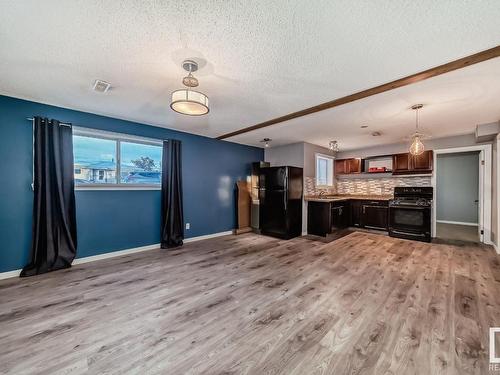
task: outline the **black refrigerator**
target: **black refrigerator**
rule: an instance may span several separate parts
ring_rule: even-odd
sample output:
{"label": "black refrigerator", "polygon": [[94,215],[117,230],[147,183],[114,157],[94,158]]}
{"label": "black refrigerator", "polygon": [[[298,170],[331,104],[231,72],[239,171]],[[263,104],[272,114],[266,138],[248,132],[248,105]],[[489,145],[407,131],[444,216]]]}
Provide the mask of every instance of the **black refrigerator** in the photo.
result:
{"label": "black refrigerator", "polygon": [[260,169],[259,180],[260,222],[260,228],[262,234],[285,239],[289,239],[301,235],[302,229],[302,206],[303,184],[303,172],[302,168],[286,166],[280,167],[269,167]]}

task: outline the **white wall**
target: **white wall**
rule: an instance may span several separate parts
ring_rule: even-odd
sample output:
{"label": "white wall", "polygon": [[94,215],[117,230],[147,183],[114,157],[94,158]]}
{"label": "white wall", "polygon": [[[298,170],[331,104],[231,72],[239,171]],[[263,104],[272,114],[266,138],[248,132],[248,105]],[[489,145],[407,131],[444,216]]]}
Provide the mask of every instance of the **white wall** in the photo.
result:
{"label": "white wall", "polygon": [[264,160],[269,163],[273,166],[292,166],[297,167],[304,168],[304,143],[301,142],[282,146],[271,147],[265,148],[264,155]]}

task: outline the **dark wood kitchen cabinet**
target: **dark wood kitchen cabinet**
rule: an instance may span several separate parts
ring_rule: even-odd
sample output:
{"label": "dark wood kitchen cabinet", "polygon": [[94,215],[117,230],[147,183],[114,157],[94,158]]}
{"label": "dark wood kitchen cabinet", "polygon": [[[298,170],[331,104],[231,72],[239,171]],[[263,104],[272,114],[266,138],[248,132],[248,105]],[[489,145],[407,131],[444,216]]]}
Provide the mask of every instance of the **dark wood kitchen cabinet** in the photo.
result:
{"label": "dark wood kitchen cabinet", "polygon": [[345,228],[350,225],[350,209],[349,200],[344,200],[346,201],[333,202],[331,206],[332,206],[331,213],[332,229],[336,229]]}
{"label": "dark wood kitchen cabinet", "polygon": [[426,151],[420,155],[412,157],[412,167],[413,171],[420,173],[427,173],[432,172],[433,166],[433,153],[430,149],[430,151]]}
{"label": "dark wood kitchen cabinet", "polygon": [[344,174],[348,173],[347,172],[346,165],[346,161],[345,159],[341,159],[339,160],[335,160],[335,167],[334,169],[335,175]]}
{"label": "dark wood kitchen cabinet", "polygon": [[308,201],[308,234],[323,236],[333,232],[337,229],[345,228],[351,226],[371,229],[388,230],[388,200],[345,199],[336,201]]}
{"label": "dark wood kitchen cabinet", "polygon": [[388,230],[388,201],[364,201],[361,206],[361,216],[360,221],[362,227],[370,229],[375,229]]}
{"label": "dark wood kitchen cabinet", "polygon": [[361,227],[361,217],[363,200],[351,200],[350,204],[351,206],[351,225],[357,227]]}
{"label": "dark wood kitchen cabinet", "polygon": [[433,169],[433,154],[432,149],[428,151],[424,151],[421,155],[415,156],[409,153],[393,154],[393,174],[420,174],[431,173]]}
{"label": "dark wood kitchen cabinet", "polygon": [[345,174],[357,174],[362,172],[362,159],[358,158],[351,158],[347,159],[339,159],[335,160],[335,173],[336,175]]}
{"label": "dark wood kitchen cabinet", "polygon": [[400,154],[397,154],[393,155],[393,173],[402,173],[407,172],[411,169],[410,162],[410,154],[408,153],[404,153]]}
{"label": "dark wood kitchen cabinet", "polygon": [[307,218],[307,230],[308,234],[316,235],[321,236],[325,236],[331,232],[332,224],[332,210],[330,202],[324,202],[308,201]]}
{"label": "dark wood kitchen cabinet", "polygon": [[307,233],[320,236],[324,236],[336,229],[345,228],[350,225],[350,211],[349,200],[341,200],[343,201],[327,202],[309,201],[308,206]]}

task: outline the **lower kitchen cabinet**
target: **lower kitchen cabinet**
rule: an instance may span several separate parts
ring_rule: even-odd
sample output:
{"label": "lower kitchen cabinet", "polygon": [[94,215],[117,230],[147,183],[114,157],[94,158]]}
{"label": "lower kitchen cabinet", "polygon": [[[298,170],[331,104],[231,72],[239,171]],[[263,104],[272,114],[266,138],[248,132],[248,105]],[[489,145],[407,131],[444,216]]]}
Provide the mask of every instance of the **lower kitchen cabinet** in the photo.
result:
{"label": "lower kitchen cabinet", "polygon": [[358,200],[357,199],[340,201],[328,202],[308,201],[308,233],[314,235],[325,236],[335,230],[351,226],[371,229],[384,230],[388,230],[388,201],[384,200]]}
{"label": "lower kitchen cabinet", "polygon": [[364,201],[362,200],[351,200],[350,204],[351,206],[351,225],[355,227],[361,227],[361,223],[362,205]]}
{"label": "lower kitchen cabinet", "polygon": [[336,229],[345,228],[350,226],[350,207],[349,202],[347,199],[346,201],[334,202],[332,204],[332,229]]}
{"label": "lower kitchen cabinet", "polygon": [[330,202],[323,202],[309,201],[308,204],[307,215],[308,219],[307,224],[307,228],[308,234],[316,235],[321,236],[325,236],[329,233],[331,233],[332,223],[332,210]]}
{"label": "lower kitchen cabinet", "polygon": [[361,215],[361,226],[365,228],[372,229],[388,230],[388,207],[387,202],[381,201],[369,201],[362,204]]}

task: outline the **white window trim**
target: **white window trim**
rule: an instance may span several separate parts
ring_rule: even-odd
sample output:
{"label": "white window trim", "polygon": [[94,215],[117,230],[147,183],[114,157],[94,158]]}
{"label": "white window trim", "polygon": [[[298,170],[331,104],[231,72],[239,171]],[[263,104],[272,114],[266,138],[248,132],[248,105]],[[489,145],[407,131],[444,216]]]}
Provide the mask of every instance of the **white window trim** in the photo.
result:
{"label": "white window trim", "polygon": [[[334,186],[334,162],[335,158],[333,156],[320,153],[315,153],[314,164],[315,162],[315,184],[317,188],[330,188]],[[319,185],[318,182],[318,165],[317,161],[318,157],[331,160],[332,164],[331,173],[331,185],[328,184],[324,185]]]}
{"label": "white window trim", "polygon": [[117,142],[116,147],[117,180],[117,183],[109,184],[75,184],[75,191],[121,190],[161,190],[161,184],[128,184],[120,183],[119,181],[118,174],[120,161],[120,146],[121,142],[129,142],[157,146],[163,146],[163,141],[161,140],[137,136],[116,132],[112,132],[95,129],[73,126],[73,135],[82,136],[100,139],[109,139]]}

